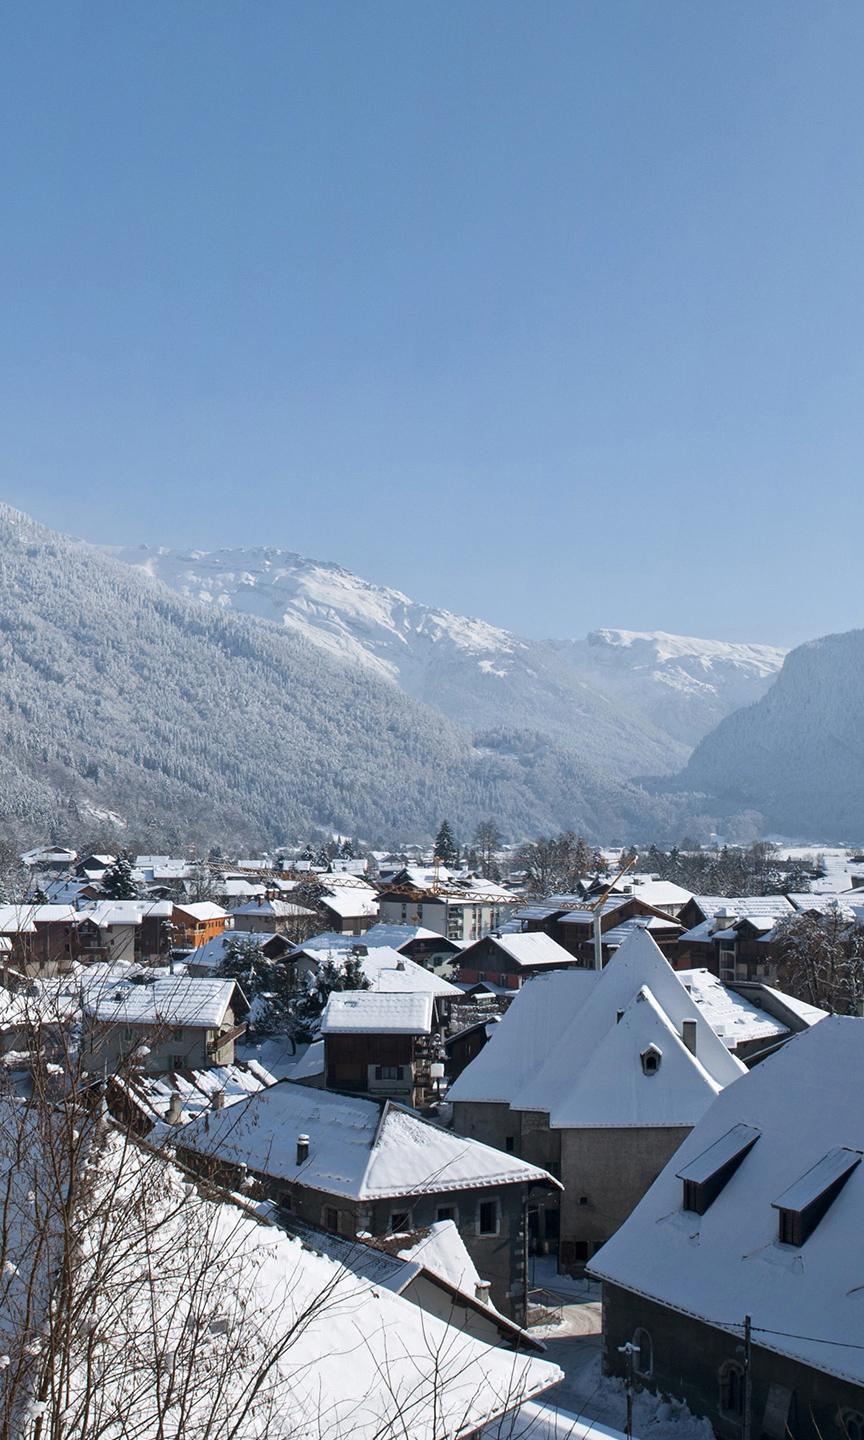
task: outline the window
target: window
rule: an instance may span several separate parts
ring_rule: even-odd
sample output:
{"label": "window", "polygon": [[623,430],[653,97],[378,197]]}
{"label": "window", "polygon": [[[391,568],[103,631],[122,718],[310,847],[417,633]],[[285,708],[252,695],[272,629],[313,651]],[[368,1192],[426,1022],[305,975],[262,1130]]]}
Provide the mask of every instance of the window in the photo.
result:
{"label": "window", "polygon": [[127,1025],[123,1029],[123,1042],[131,1042],[134,1038],[134,1033],[132,1027]]}
{"label": "window", "polygon": [[633,1357],[634,1370],[636,1374],[644,1378],[650,1377],[653,1373],[653,1344],[651,1336],[648,1331],[640,1327],[634,1332],[633,1343],[635,1350]]}
{"label": "window", "polygon": [[183,1041],[184,1033],[182,1028],[175,1028],[172,1032],[172,1040],[178,1043]]}
{"label": "window", "polygon": [[390,1232],[396,1234],[403,1233],[411,1229],[411,1218],[410,1211],[406,1210],[392,1212],[390,1218]]}
{"label": "window", "polygon": [[337,1233],[339,1229],[339,1213],[337,1208],[328,1206],[323,1209],[322,1223],[325,1229]]}
{"label": "window", "polygon": [[478,1207],[478,1218],[477,1222],[478,1234],[482,1236],[492,1236],[497,1235],[499,1228],[499,1214],[498,1201],[493,1199],[481,1201]]}
{"label": "window", "polygon": [[400,1080],[402,1077],[402,1067],[397,1065],[375,1065],[375,1079],[379,1081],[384,1080]]}
{"label": "window", "polygon": [[745,1387],[743,1366],[735,1361],[727,1361],[721,1367],[719,1373],[719,1408],[722,1414],[728,1418],[739,1419],[743,1417],[744,1409],[744,1393]]}
{"label": "window", "polygon": [[181,1054],[172,1054],[169,1058],[169,1063],[170,1069],[175,1070],[183,1069],[186,1062],[186,1057]]}
{"label": "window", "polygon": [[458,1213],[455,1205],[443,1205],[436,1208],[436,1222],[451,1220],[456,1223],[458,1219]]}
{"label": "window", "polygon": [[719,972],[721,980],[725,982],[734,981],[736,974],[736,943],[732,941],[721,941],[718,945]]}
{"label": "window", "polygon": [[652,1044],[647,1047],[640,1056],[643,1072],[647,1076],[652,1076],[656,1074],[660,1067],[662,1057],[662,1053],[658,1046]]}
{"label": "window", "polygon": [[515,1137],[511,1136],[507,1136],[505,1139],[505,1149],[507,1153],[514,1153],[515,1147]]}

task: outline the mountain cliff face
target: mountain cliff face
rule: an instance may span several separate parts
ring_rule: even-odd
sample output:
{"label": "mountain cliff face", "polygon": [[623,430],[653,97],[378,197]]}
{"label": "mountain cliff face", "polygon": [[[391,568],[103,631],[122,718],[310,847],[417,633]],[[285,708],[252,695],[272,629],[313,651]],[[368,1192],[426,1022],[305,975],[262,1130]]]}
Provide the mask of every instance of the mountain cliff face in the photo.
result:
{"label": "mountain cliff face", "polygon": [[645,772],[662,773],[680,766],[693,744],[734,707],[759,698],[782,662],[782,652],[766,646],[735,645],[657,634],[602,629],[580,641],[532,641],[481,621],[419,604],[400,592],[373,584],[336,565],[313,561],[280,548],[227,549],[210,552],[143,548],[114,548],[115,557],[162,580],[180,593],[218,607],[261,617],[299,634],[336,657],[357,663],[474,731],[502,727],[540,732],[575,746],[586,761],[619,778]]}
{"label": "mountain cliff face", "polygon": [[727,717],[698,745],[686,768],[669,783],[676,789],[702,793],[706,809],[727,817],[743,810],[758,812],[753,821],[761,831],[809,841],[831,840],[860,843],[864,838],[864,629],[822,638],[798,647],[789,654],[775,683],[760,701]]}
{"label": "mountain cliff face", "polygon": [[15,511],[0,505],[0,816],[9,831],[68,831],[91,817],[115,816],[142,840],[148,834],[166,843],[233,838],[255,841],[296,837],[312,824],[383,840],[431,833],[445,814],[465,833],[487,814],[516,836],[571,824],[591,836],[656,833],[670,807],[588,764],[577,748],[524,729],[517,734],[501,724],[475,736],[408,696],[374,670],[314,645],[295,627],[276,627],[216,605],[198,603],[88,547],[47,530]]}

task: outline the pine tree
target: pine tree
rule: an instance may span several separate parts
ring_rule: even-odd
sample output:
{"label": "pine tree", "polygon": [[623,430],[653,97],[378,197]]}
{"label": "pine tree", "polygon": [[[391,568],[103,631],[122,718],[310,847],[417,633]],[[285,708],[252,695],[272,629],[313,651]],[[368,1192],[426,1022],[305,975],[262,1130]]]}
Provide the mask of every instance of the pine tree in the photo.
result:
{"label": "pine tree", "polygon": [[112,865],[108,867],[104,873],[102,881],[103,891],[107,898],[118,900],[136,899],[138,895],[138,888],[133,877],[133,869],[131,861],[127,855],[121,854]]}
{"label": "pine tree", "polygon": [[458,862],[459,856],[459,849],[452,832],[449,821],[445,819],[441,824],[434,843],[436,857],[445,865],[449,867],[455,866]]}
{"label": "pine tree", "polygon": [[342,844],[340,852],[341,858],[350,860],[355,858],[355,853],[353,844],[350,838],[346,838]]}

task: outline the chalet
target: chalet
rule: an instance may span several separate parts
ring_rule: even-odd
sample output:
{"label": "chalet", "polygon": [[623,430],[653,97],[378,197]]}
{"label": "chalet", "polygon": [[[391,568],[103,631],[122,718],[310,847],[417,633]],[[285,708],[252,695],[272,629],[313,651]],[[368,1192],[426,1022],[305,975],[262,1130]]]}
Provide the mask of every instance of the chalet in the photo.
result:
{"label": "chalet", "polygon": [[73,867],[77,859],[77,852],[63,847],[55,846],[41,846],[20,855],[21,862],[29,868],[41,870],[66,871]]}
{"label": "chalet", "polygon": [[245,1174],[259,1179],[264,1193],[292,1215],[352,1240],[360,1231],[375,1236],[392,1235],[453,1219],[477,1270],[491,1281],[491,1296],[498,1309],[524,1323],[527,1278],[524,1255],[524,1212],[532,1190],[558,1186],[546,1171],[475,1141],[456,1136],[388,1100],[374,1101],[281,1081],[241,1104],[190,1123],[175,1138],[183,1162],[234,1187]]}
{"label": "chalet", "polygon": [[679,968],[705,967],[725,982],[761,980],[771,983],[776,977],[775,953],[771,941],[772,933],[780,920],[794,913],[793,905],[784,895],[723,900],[717,897],[694,897],[688,917],[708,907],[709,913],[683,932],[680,938],[675,963]]}
{"label": "chalet", "polygon": [[290,901],[261,895],[233,909],[231,913],[236,927],[248,931],[256,931],[267,934],[276,933],[295,940],[304,931],[301,927],[306,926],[315,919],[315,911]]}
{"label": "chalet", "polygon": [[495,1025],[499,1024],[500,1016],[496,1013],[484,1017],[446,1037],[444,1041],[444,1056],[445,1070],[448,1082],[452,1083],[477,1056],[489,1041]]}
{"label": "chalet", "polygon": [[864,1119],[859,1103],[838,1103],[838,1096],[859,1096],[864,1088],[864,1024],[859,1018],[829,1016],[719,1095],[663,1170],[634,1212],[591,1262],[590,1273],[603,1282],[605,1369],[616,1376],[625,1373],[622,1346],[635,1341],[634,1367],[640,1386],[687,1403],[693,1413],[707,1418],[720,1440],[736,1440],[743,1433],[775,1440],[849,1440],[864,1433],[864,1314],[854,1257],[860,1253],[860,1219],[864,1206]]}
{"label": "chalet", "polygon": [[83,991],[82,1065],[86,1070],[113,1073],[125,1065],[153,1074],[184,1069],[195,1070],[214,1065],[228,1065],[234,1062],[234,1042],[246,1027],[235,1026],[232,1006],[234,982],[173,976],[146,980],[113,979],[109,976],[100,984],[89,984]]}
{"label": "chalet", "polygon": [[379,912],[378,896],[375,889],[362,881],[345,877],[345,883],[339,883],[339,876],[327,876],[327,887],[316,900],[317,908],[325,923],[338,933],[357,936],[362,935],[375,923]]}
{"label": "chalet", "polygon": [[389,924],[422,926],[454,941],[474,941],[491,931],[499,929],[517,903],[516,897],[504,887],[490,881],[449,882],[445,890],[428,883],[419,883],[422,877],[407,869],[398,873],[379,896],[379,914],[382,921]]}
{"label": "chalet", "polygon": [[106,1099],[111,1113],[139,1135],[150,1134],[161,1125],[184,1126],[203,1114],[229,1107],[277,1081],[255,1060],[245,1064],[233,1063],[199,1070],[187,1069],[165,1074],[147,1074],[139,1073],[109,1077]]}
{"label": "chalet", "polygon": [[590,908],[573,897],[558,896],[518,909],[513,917],[527,933],[542,931],[552,938],[585,966],[593,967],[595,963],[595,924],[598,918],[601,937],[602,958],[604,965],[636,926],[636,922],[646,929],[667,958],[673,959],[683,926],[663,911],[648,904],[634,895],[614,895]]}
{"label": "chalet", "polygon": [[111,964],[119,962],[153,964],[163,960],[168,953],[175,933],[172,927],[173,908],[170,901],[148,900],[101,900],[88,909],[81,909],[75,915],[73,945],[75,958],[86,964],[101,962]]}
{"label": "chalet", "polygon": [[231,923],[229,912],[211,902],[185,902],[174,904],[171,919],[174,931],[174,944],[179,948],[194,950],[221,934]]}
{"label": "chalet", "polygon": [[258,947],[266,960],[283,961],[293,948],[290,939],[281,934],[251,930],[231,929],[202,945],[187,956],[185,961],[186,973],[193,975],[218,977],[229,946],[233,944],[243,945],[246,941]]}
{"label": "chalet", "polygon": [[321,937],[317,937],[316,942],[297,947],[290,952],[286,962],[294,966],[298,984],[329,962],[341,967],[349,956],[358,960],[371,991],[383,993],[429,993],[433,998],[434,1027],[439,1030],[446,1025],[453,1004],[463,997],[458,987],[386,946],[366,947],[362,942],[356,943],[348,951],[345,947],[319,949],[314,947]]}
{"label": "chalet", "polygon": [[9,941],[0,958],[5,983],[13,983],[21,978],[47,977],[69,971],[74,961],[74,932],[77,916],[73,906],[66,904],[17,904],[0,906],[0,938]]}
{"label": "chalet", "polygon": [[462,951],[458,968],[459,984],[471,986],[488,980],[506,990],[517,990],[526,978],[534,974],[556,968],[571,967],[579,963],[570,951],[566,950],[543,931],[520,933],[493,933],[469,945]]}
{"label": "chalet", "polygon": [[678,977],[714,1032],[731,1052],[750,1067],[778,1049],[796,1034],[824,1019],[827,1012],[758,982],[741,982],[735,985],[726,985],[707,969],[677,970]]}
{"label": "chalet", "polygon": [[321,1033],[324,1038],[325,1082],[328,1089],[395,1098],[415,1107],[431,1103],[436,1094],[434,1066],[437,1054],[433,1036],[433,996],[429,993],[384,993],[368,990],[334,992],[330,996],[321,1020]]}

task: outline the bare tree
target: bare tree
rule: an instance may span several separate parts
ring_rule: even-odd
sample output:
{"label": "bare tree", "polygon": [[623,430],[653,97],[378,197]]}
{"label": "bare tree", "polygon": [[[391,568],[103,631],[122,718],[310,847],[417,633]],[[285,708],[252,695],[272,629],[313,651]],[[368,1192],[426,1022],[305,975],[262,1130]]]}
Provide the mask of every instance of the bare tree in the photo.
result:
{"label": "bare tree", "polygon": [[781,921],[775,931],[779,977],[784,989],[797,998],[834,1013],[860,1016],[864,1011],[864,932],[840,904],[834,901],[823,913],[809,912],[794,914]]}
{"label": "bare tree", "polygon": [[[5,1070],[0,1103],[0,1440],[346,1440],[349,1435],[368,1440],[438,1440],[474,1431],[488,1416],[508,1412],[538,1385],[529,1373],[534,1362],[492,1350],[422,1313],[406,1327],[412,1307],[310,1252],[263,1219],[256,1204],[184,1172],[171,1157],[169,1130],[153,1145],[108,1113],[105,1086],[81,1070],[75,1024],[58,1011],[52,1019],[43,1004],[32,1010],[27,1075]],[[121,1090],[135,1075],[119,1069],[110,1079]]]}

